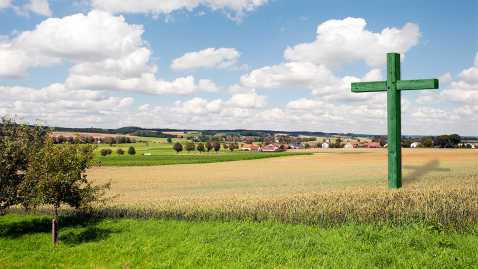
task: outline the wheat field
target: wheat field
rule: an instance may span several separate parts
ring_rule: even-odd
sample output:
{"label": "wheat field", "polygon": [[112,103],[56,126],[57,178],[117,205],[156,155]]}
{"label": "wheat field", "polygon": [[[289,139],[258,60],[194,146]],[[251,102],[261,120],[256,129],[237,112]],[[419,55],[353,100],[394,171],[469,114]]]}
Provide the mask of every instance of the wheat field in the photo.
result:
{"label": "wheat field", "polygon": [[173,165],[146,167],[101,167],[88,171],[88,178],[101,184],[110,178],[115,182],[108,195],[120,195],[105,205],[95,205],[94,214],[100,217],[167,218],[190,220],[214,219],[227,220],[235,219],[260,221],[272,220],[290,223],[303,223],[329,227],[349,223],[363,223],[384,222],[399,226],[412,223],[424,222],[450,229],[475,228],[478,217],[478,151],[467,149],[402,149],[403,188],[397,190],[388,188],[387,177],[387,149],[310,149],[313,155],[246,161],[200,164]]}

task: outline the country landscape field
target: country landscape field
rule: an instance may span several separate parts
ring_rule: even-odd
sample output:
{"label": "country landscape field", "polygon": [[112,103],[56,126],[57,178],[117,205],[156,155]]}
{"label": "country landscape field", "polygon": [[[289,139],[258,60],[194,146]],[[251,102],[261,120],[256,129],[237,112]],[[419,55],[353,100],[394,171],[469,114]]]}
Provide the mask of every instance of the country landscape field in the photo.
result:
{"label": "country landscape field", "polygon": [[[398,267],[407,266],[432,267],[439,264],[448,267],[478,267],[477,236],[478,202],[477,151],[473,149],[420,149],[403,149],[403,187],[397,190],[387,188],[387,149],[306,149],[294,151],[311,154],[276,158],[222,162],[150,166],[103,166],[90,168],[87,173],[88,178],[100,184],[111,179],[114,183],[106,195],[114,198],[104,204],[95,204],[87,218],[66,206],[60,208],[61,218],[60,247],[49,247],[51,220],[45,217],[21,216],[23,209],[15,206],[6,212],[21,214],[2,217],[1,221],[4,264],[13,267],[83,267],[78,265],[83,263],[96,268],[122,267],[146,268],[165,267],[260,267],[264,266],[291,267],[315,266],[336,267]],[[51,213],[51,207],[38,207],[33,213],[42,215]],[[50,252],[55,254],[48,258],[33,258]],[[136,156],[137,160],[153,156]],[[76,247],[81,254],[72,253]],[[201,156],[222,154],[206,153]]]}

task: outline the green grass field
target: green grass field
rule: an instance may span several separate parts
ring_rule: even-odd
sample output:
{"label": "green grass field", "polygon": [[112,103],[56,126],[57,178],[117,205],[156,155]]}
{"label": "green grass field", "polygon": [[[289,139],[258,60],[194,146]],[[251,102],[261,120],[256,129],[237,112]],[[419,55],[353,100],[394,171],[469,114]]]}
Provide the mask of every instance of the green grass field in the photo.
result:
{"label": "green grass field", "polygon": [[205,153],[201,154],[197,153],[185,154],[176,154],[176,153],[168,155],[164,151],[159,153],[155,151],[146,151],[151,153],[153,155],[147,156],[143,156],[137,153],[135,156],[123,156],[99,157],[102,166],[150,166],[163,165],[186,164],[213,163],[218,162],[224,162],[273,158],[300,155],[312,155],[312,153],[265,152],[244,152],[224,153],[225,151],[218,153]]}
{"label": "green grass field", "polygon": [[331,229],[324,229],[311,226],[283,224],[270,221],[266,222],[246,222],[236,221],[224,222],[214,221],[192,222],[169,220],[96,219],[92,218],[60,217],[59,246],[51,247],[51,217],[7,215],[0,217],[0,267],[5,268],[476,268],[478,264],[478,230],[463,234],[454,232],[446,233],[434,231],[423,225],[416,225],[403,228],[394,228],[387,226],[365,225],[349,225]]}

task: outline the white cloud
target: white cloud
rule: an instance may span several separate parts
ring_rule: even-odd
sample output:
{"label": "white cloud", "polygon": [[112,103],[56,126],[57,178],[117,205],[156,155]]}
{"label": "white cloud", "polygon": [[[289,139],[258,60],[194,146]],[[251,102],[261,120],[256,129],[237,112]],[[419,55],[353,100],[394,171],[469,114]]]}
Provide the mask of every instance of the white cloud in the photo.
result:
{"label": "white cloud", "polygon": [[168,14],[176,10],[186,9],[191,12],[195,8],[200,5],[204,5],[214,11],[215,10],[221,9],[228,18],[238,23],[242,22],[242,19],[246,16],[247,12],[253,12],[258,7],[267,4],[268,0],[177,0],[173,1],[165,0],[134,1],[124,0],[92,0],[91,3],[93,7],[105,10],[111,13],[120,13],[124,12],[129,13],[136,13],[153,14],[153,18],[157,18],[159,14]]}
{"label": "white cloud", "polygon": [[189,52],[185,54],[181,57],[173,60],[170,68],[177,71],[192,70],[202,67],[210,68],[215,67],[221,69],[229,67],[234,65],[237,61],[237,59],[241,54],[233,48],[221,48],[216,50],[215,48],[207,48],[209,49],[202,50],[198,52]]}
{"label": "white cloud", "polygon": [[153,74],[147,73],[138,78],[134,77],[134,78],[121,79],[115,76],[97,75],[86,76],[78,75],[70,75],[66,80],[65,84],[68,88],[77,89],[100,90],[119,91],[148,94],[153,95],[171,95],[175,96],[180,95],[192,95],[198,90],[194,82],[194,78],[190,76],[183,78],[178,78],[172,82],[165,81],[156,79]]}
{"label": "white cloud", "polygon": [[451,82],[447,88],[440,92],[439,98],[441,98],[440,100],[446,99],[452,102],[457,103],[471,105],[473,109],[478,110],[478,106],[476,105],[478,102],[478,53],[476,53],[474,61],[474,66],[468,69],[464,70],[456,76],[462,79],[462,81],[456,82]]}
{"label": "white cloud", "polygon": [[236,94],[232,95],[230,99],[228,101],[224,103],[226,106],[240,108],[263,108],[267,107],[267,100],[268,96],[260,95],[258,95],[255,91],[255,89],[252,89],[250,93],[244,93]]}
{"label": "white cloud", "polygon": [[438,78],[439,79],[439,83],[442,84],[446,84],[450,82],[452,78],[451,74],[449,72],[443,75]]}
{"label": "white cloud", "polygon": [[13,115],[17,115],[32,123],[37,119],[47,120],[51,125],[71,126],[72,122],[77,126],[92,126],[91,123],[96,122],[101,122],[101,124],[109,124],[120,119],[128,114],[128,110],[134,102],[134,99],[130,97],[122,98],[109,96],[107,92],[99,91],[75,90],[68,89],[62,84],[53,84],[48,87],[37,90],[25,87],[8,87],[0,86],[0,113],[3,115],[8,114]]}
{"label": "white cloud", "polygon": [[365,100],[371,98],[372,93],[352,93],[350,86],[352,82],[369,81],[375,81],[382,80],[382,75],[380,69],[374,69],[370,71],[361,79],[355,77],[349,76],[342,78],[334,76],[331,70],[324,65],[318,65],[308,62],[290,62],[272,66],[267,66],[260,69],[253,70],[250,74],[241,76],[241,81],[244,86],[252,88],[275,88],[290,87],[300,89],[310,89],[312,95],[322,96],[324,100],[333,100],[349,102],[354,101]]}
{"label": "white cloud", "polygon": [[149,109],[150,104],[146,103],[145,104],[139,107],[138,110],[141,111],[148,111]]}
{"label": "white cloud", "polygon": [[418,104],[435,104],[439,103],[443,101],[443,98],[440,98],[438,94],[431,90],[420,90],[419,93],[419,97],[415,102]]}
{"label": "white cloud", "polygon": [[52,13],[50,9],[49,10],[49,5],[47,0],[31,0],[29,4],[24,5],[24,8],[28,10],[32,11],[37,14],[42,15],[49,17],[51,17]]}
{"label": "white cloud", "polygon": [[340,64],[355,59],[364,59],[367,65],[376,68],[382,68],[386,66],[386,59],[384,55],[389,52],[404,53],[417,44],[420,34],[418,25],[411,23],[407,23],[401,30],[394,28],[386,28],[380,33],[374,33],[364,29],[366,24],[365,20],[361,18],[352,18],[350,17],[343,20],[330,20],[325,22],[318,26],[317,31],[318,36],[315,42],[298,44],[293,47],[287,47],[284,53],[284,57],[289,60],[311,62],[324,65],[335,70],[340,70]]}
{"label": "white cloud", "polygon": [[[139,47],[146,43],[140,38],[144,30],[141,25],[130,25],[125,22],[123,17],[114,17],[105,12],[93,10],[86,17],[82,14],[77,14],[61,18],[49,18],[38,25],[34,31],[25,31],[21,33],[9,43],[0,44],[0,59],[8,68],[0,68],[0,77],[18,79],[27,77],[25,69],[29,67],[42,66],[51,66],[61,63],[62,59],[70,60],[81,64],[71,69],[74,73],[94,73],[101,69],[105,70],[120,69],[124,74],[133,64],[141,70],[134,70],[135,76],[147,69],[154,69],[154,66],[150,68],[145,66],[150,54],[149,49]],[[144,63],[137,63],[139,58]]]}
{"label": "white cloud", "polygon": [[199,12],[195,15],[200,16],[205,15],[205,12],[203,11]]}
{"label": "white cloud", "polygon": [[0,0],[0,9],[6,8],[10,6],[10,4],[11,0]]}
{"label": "white cloud", "polygon": [[225,89],[222,87],[217,87],[216,84],[209,79],[202,79],[199,81],[198,88],[199,90],[212,93],[215,93],[223,91]]}
{"label": "white cloud", "polygon": [[475,57],[474,64],[474,66],[468,69],[464,70],[456,76],[462,79],[465,83],[470,84],[478,84],[478,52]]}

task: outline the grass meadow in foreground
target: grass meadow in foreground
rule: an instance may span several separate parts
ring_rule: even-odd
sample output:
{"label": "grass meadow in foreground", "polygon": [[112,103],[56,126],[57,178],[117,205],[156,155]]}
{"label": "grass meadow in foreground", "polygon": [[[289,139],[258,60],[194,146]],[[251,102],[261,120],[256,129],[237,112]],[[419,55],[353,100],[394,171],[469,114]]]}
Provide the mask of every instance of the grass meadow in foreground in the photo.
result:
{"label": "grass meadow in foreground", "polygon": [[157,155],[143,156],[139,155],[131,156],[122,156],[100,157],[101,162],[101,166],[151,166],[164,165],[187,164],[207,163],[224,162],[270,158],[291,156],[298,155],[310,155],[313,153],[300,153],[278,152],[236,152],[226,154],[222,153],[218,154],[214,153],[192,154],[183,154],[179,155],[175,154],[165,155]]}
{"label": "grass meadow in foreground", "polygon": [[478,229],[464,234],[453,232],[439,232],[422,225],[413,225],[394,229],[385,225],[348,225],[331,229],[325,229],[312,226],[283,224],[271,221],[261,222],[232,221],[228,222],[210,221],[145,220],[80,218],[76,217],[60,217],[60,245],[51,247],[51,217],[6,215],[0,217],[0,267],[5,268],[322,268],[478,268]]}

